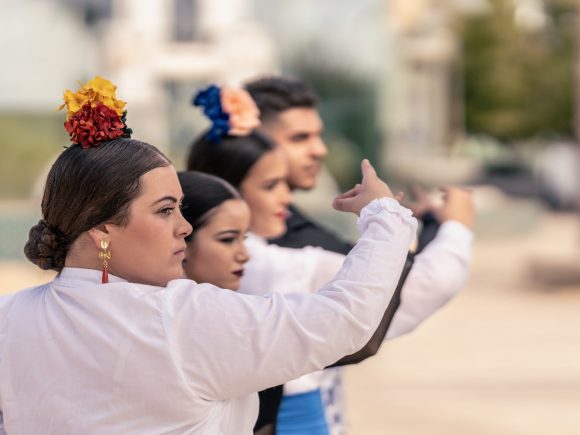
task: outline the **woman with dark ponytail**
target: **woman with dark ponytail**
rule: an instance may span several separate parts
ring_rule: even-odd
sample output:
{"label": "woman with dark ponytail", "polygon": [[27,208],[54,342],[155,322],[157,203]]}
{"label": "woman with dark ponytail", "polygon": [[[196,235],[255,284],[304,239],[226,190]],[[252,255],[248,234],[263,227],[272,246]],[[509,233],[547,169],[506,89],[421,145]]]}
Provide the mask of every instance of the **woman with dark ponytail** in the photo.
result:
{"label": "woman with dark ponytail", "polygon": [[[115,85],[97,76],[76,92],[65,92],[66,127],[73,143],[55,161],[48,176],[42,203],[42,219],[31,231],[25,250],[27,257],[41,268],[59,271],[54,281],[0,298],[0,433],[105,434],[250,434],[258,412],[256,392],[325,366],[364,345],[392,295],[414,228],[414,220],[392,203],[390,190],[367,165],[362,185],[335,200],[337,209],[361,214],[361,248],[354,247],[349,263],[339,271],[338,279],[325,285],[315,296],[270,294],[266,297],[243,295],[208,284],[200,284],[182,277],[187,238],[193,230],[179,209],[183,194],[176,172],[166,157],[153,146],[129,138],[131,132],[125,124],[125,103],[116,98]],[[375,275],[356,267],[357,263],[374,266],[378,271]],[[388,254],[370,255],[375,251]]]}

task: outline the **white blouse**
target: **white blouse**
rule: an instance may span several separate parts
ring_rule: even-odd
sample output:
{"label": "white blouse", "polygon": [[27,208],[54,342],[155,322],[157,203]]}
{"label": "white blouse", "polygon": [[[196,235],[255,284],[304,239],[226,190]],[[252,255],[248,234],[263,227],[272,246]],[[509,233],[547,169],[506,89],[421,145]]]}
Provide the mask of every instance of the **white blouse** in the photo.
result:
{"label": "white blouse", "polygon": [[381,198],[366,206],[359,221],[362,236],[335,278],[314,295],[305,294],[252,296],[182,279],[172,281],[164,288],[130,283],[111,275],[109,284],[101,284],[99,270],[65,268],[53,282],[0,298],[0,434],[52,434],[57,435],[130,434],[251,434],[257,414],[257,391],[321,368],[362,347],[371,337],[394,291],[416,223],[408,211],[391,199]]}
{"label": "white blouse", "polygon": [[[401,292],[401,303],[387,331],[386,339],[394,338],[412,331],[422,322],[443,306],[459,292],[468,279],[473,233],[462,224],[456,221],[447,221],[441,225],[434,240],[417,256]],[[301,249],[286,248],[268,244],[264,239],[253,234],[248,237],[246,244],[251,257],[245,268],[245,273],[241,281],[240,292],[255,294],[259,291],[267,292],[276,291],[288,293],[314,291],[333,277],[343,264],[346,256],[315,247],[308,247]],[[312,390],[320,387],[322,372],[315,372],[301,377],[284,385],[284,394],[296,394]],[[375,266],[381,268],[384,264],[367,265],[369,274],[376,274]],[[391,282],[384,282],[387,287]]]}

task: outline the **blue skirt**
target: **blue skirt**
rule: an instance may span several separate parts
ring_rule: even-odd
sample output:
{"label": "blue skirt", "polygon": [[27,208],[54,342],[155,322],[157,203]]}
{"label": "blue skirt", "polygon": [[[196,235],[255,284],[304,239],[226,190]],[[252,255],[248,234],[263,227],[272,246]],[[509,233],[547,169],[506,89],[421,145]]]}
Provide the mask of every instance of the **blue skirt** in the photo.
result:
{"label": "blue skirt", "polygon": [[276,435],[329,435],[329,430],[324,411],[324,407],[322,402],[320,389],[312,391],[283,397],[278,414],[276,426]]}

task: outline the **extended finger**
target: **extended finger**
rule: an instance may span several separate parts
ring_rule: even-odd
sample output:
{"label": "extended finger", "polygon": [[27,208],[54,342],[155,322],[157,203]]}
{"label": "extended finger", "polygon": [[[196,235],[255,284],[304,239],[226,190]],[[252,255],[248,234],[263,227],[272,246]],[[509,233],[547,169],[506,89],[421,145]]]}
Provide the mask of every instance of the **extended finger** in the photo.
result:
{"label": "extended finger", "polygon": [[350,203],[351,204],[353,200],[350,198],[342,198],[338,197],[334,199],[332,204],[334,209],[341,211],[351,211]]}
{"label": "extended finger", "polygon": [[358,184],[356,186],[348,191],[341,194],[336,197],[337,198],[341,199],[354,197],[355,196],[359,194],[361,190],[361,186],[362,185]]}
{"label": "extended finger", "polygon": [[366,178],[367,179],[372,177],[376,177],[377,175],[376,171],[368,159],[363,159],[362,163],[361,161],[361,166],[363,182],[364,183]]}

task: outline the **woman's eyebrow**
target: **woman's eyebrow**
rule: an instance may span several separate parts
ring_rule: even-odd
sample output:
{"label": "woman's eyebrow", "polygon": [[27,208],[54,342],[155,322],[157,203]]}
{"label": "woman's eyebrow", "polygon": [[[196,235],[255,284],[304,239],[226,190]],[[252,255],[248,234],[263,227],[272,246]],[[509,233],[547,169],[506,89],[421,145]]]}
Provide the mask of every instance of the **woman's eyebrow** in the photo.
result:
{"label": "woman's eyebrow", "polygon": [[169,196],[165,196],[155,201],[152,205],[154,205],[160,202],[166,201],[167,200],[173,202],[171,203],[176,203],[183,199],[183,195],[179,201],[176,197],[168,195]]}
{"label": "woman's eyebrow", "polygon": [[153,204],[154,205],[160,202],[166,201],[167,200],[172,202],[175,203],[177,202],[177,198],[176,198],[172,196],[165,196],[155,201]]}

